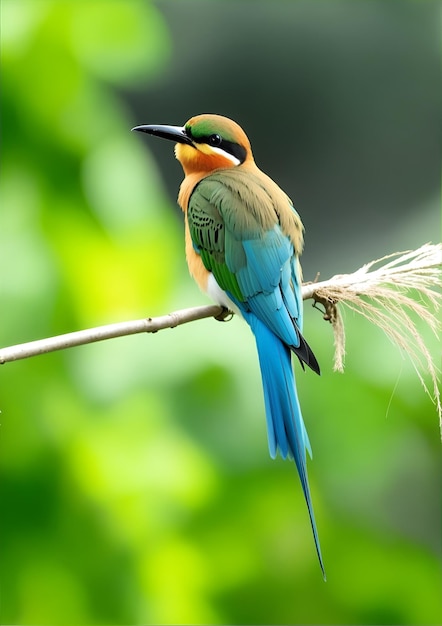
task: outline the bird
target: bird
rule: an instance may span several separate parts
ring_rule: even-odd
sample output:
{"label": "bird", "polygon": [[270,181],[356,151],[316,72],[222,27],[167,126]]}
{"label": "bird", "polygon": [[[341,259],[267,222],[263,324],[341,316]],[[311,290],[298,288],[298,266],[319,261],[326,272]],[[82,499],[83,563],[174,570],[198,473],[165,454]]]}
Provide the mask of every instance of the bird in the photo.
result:
{"label": "bird", "polygon": [[299,259],[303,246],[303,224],[288,195],[256,165],[249,139],[241,126],[229,118],[215,114],[201,114],[191,118],[182,126],[146,124],[136,126],[131,129],[175,142],[175,155],[183,168],[184,176],[178,195],[178,203],[184,212],[186,257],[190,273],[203,292],[219,305],[245,319],[255,338],[262,379],[269,449],[272,459],[279,453],[283,459],[294,459],[307,506],[317,554],[324,581],[326,577],[307,474],[306,452],[312,457],[311,446],[301,411],[291,359],[292,352],[298,358],[302,368],[306,365],[319,375],[319,363],[302,334],[303,320],[302,277]]}

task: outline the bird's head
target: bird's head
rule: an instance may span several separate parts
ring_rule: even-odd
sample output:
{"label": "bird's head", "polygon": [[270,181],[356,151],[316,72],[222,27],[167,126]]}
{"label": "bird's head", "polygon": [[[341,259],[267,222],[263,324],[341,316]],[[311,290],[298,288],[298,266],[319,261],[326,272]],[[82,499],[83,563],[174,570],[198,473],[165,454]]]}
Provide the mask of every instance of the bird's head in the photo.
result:
{"label": "bird's head", "polygon": [[132,130],[144,132],[174,141],[176,142],[175,151],[176,157],[181,163],[186,175],[196,172],[210,172],[217,169],[238,167],[247,161],[254,161],[249,140],[240,126],[235,122],[225,117],[212,114],[203,114],[191,118],[183,127],[163,125],[144,125],[136,126]]}

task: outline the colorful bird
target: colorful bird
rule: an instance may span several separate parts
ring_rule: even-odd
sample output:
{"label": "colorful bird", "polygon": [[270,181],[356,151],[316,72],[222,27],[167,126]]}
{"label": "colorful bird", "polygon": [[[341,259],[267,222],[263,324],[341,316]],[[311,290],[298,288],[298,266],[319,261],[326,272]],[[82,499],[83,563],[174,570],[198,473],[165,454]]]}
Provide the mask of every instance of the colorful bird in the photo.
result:
{"label": "colorful bird", "polygon": [[132,129],[174,141],[176,157],[182,165],[185,176],[180,188],[178,201],[185,215],[186,257],[191,274],[201,288],[218,304],[242,316],[250,326],[256,340],[263,385],[270,456],[274,459],[278,450],[283,458],[293,458],[298,471],[307,505],[320,565],[325,579],[325,573],[311,499],[306,466],[306,449],[312,456],[310,443],[301,413],[291,361],[291,351],[297,356],[303,368],[305,364],[319,374],[319,365],[312,351],[302,335],[303,305],[301,290],[301,271],[298,258],[303,248],[303,225],[290,199],[273,180],[261,171],[255,163],[249,140],[240,126],[226,117],[206,114],[193,117],[183,126],[141,125]]}

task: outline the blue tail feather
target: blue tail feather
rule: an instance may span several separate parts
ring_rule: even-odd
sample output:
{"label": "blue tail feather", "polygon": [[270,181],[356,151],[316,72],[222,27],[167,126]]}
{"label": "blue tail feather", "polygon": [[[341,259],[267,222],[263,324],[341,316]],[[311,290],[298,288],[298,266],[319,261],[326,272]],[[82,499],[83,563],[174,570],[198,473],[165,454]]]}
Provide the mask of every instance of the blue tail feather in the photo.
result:
{"label": "blue tail feather", "polygon": [[306,449],[312,457],[310,443],[303,419],[297,395],[295,380],[291,362],[291,351],[267,326],[252,314],[248,314],[247,319],[255,336],[258,352],[263,384],[270,456],[274,458],[279,450],[282,458],[293,458],[297,468],[307,505],[319,562],[325,579],[325,573],[308,481],[306,462]]}

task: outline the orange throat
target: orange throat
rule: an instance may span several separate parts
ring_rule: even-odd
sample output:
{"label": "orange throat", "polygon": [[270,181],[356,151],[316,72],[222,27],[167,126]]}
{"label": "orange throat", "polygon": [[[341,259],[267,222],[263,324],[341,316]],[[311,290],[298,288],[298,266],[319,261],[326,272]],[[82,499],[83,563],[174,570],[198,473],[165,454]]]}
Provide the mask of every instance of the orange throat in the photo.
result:
{"label": "orange throat", "polygon": [[203,145],[201,150],[189,145],[178,143],[175,147],[175,155],[182,165],[185,175],[188,176],[192,174],[199,173],[202,178],[209,173],[219,169],[233,168],[235,165],[230,159],[222,155],[207,151],[205,151]]}

